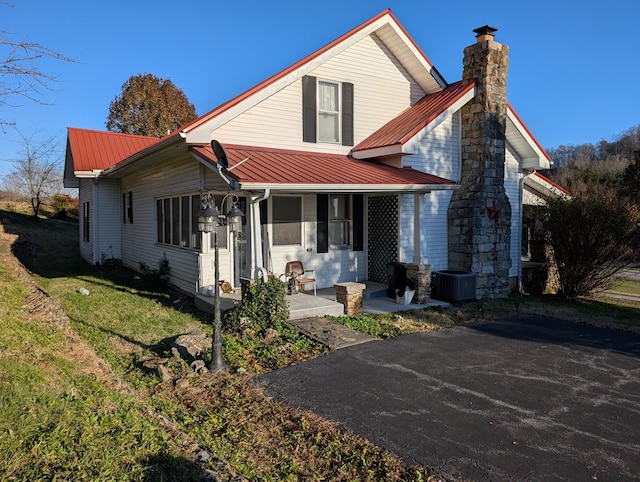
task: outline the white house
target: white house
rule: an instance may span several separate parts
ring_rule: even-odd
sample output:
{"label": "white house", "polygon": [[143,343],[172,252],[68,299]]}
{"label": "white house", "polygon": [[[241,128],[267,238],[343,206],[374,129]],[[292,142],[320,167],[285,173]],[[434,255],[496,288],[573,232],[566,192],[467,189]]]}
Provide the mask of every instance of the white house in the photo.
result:
{"label": "white house", "polygon": [[[525,172],[550,167],[547,155],[502,95],[485,100],[493,69],[506,76],[506,47],[493,40],[494,28],[477,29],[477,42],[465,51],[465,73],[461,81],[448,84],[392,14],[388,9],[313,53],[162,139],[69,128],[64,185],[79,188],[81,256],[92,264],[114,257],[135,270],[141,261],[152,266],[165,255],[171,267],[171,284],[192,295],[213,283],[211,235],[198,233],[196,218],[203,193],[213,193],[218,206],[226,195],[224,213],[235,200],[245,214],[242,232],[233,232],[228,225],[219,229],[221,278],[237,286],[241,278],[284,273],[286,261],[298,260],[316,272],[318,288],[332,286],[337,282],[370,280],[386,283],[389,262],[404,262],[418,287],[417,302],[428,300],[430,271],[454,268],[478,273],[478,297],[503,296],[521,275],[521,215]],[[477,115],[486,115],[494,139],[474,130]],[[223,148],[226,162],[212,149],[212,139]],[[504,58],[505,66],[494,69],[495,51]],[[479,136],[489,148],[477,147]],[[465,212],[471,215],[469,223],[463,220]]]}

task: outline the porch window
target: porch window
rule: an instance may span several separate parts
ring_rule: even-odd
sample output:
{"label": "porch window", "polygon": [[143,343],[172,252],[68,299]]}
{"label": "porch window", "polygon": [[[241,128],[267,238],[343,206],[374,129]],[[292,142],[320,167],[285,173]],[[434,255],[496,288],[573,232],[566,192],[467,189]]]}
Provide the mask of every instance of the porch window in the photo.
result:
{"label": "porch window", "polygon": [[331,246],[350,246],[350,217],[349,196],[342,194],[334,194],[329,196],[329,241]]}
{"label": "porch window", "polygon": [[272,218],[273,238],[273,245],[283,246],[288,245],[301,245],[302,233],[302,201],[301,197],[272,196],[272,202],[273,214]]}
{"label": "porch window", "polygon": [[[157,242],[181,247],[197,249],[201,249],[201,235],[197,228],[197,215],[200,210],[200,194],[191,194],[164,198],[156,200],[156,204]],[[226,239],[226,235],[221,238],[221,248],[223,242],[222,238]],[[226,241],[224,241],[224,247],[226,247]]]}

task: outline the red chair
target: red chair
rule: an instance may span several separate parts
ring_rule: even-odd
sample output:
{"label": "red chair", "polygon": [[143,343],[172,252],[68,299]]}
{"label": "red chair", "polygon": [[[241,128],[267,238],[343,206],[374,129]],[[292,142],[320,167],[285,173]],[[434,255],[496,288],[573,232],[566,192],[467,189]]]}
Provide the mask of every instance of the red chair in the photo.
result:
{"label": "red chair", "polygon": [[[299,291],[304,291],[304,286],[308,283],[313,283],[314,295],[316,297],[316,279],[315,270],[305,270],[301,261],[291,261],[286,264],[285,273],[288,277],[289,276],[295,275],[297,284]],[[311,276],[308,276],[307,273],[311,273]]]}

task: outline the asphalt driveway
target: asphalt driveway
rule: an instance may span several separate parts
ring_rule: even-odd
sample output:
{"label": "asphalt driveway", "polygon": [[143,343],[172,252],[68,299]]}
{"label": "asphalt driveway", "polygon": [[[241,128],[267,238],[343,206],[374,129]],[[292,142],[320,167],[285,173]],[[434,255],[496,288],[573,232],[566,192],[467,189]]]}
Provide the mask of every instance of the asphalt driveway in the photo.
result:
{"label": "asphalt driveway", "polygon": [[640,336],[531,316],[519,316],[492,322],[486,322],[430,333],[407,335],[384,341],[375,341],[339,350],[319,358],[261,376],[255,382],[264,386],[269,394],[299,408],[313,411],[337,422],[346,428],[401,456],[408,462],[431,467],[442,477],[480,481],[569,480],[583,481],[640,480]]}

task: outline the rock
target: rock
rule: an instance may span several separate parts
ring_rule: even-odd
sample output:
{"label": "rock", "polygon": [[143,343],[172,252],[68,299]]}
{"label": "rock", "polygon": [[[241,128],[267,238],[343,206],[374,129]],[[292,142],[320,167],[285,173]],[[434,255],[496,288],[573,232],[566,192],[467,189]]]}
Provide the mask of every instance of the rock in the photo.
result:
{"label": "rock", "polygon": [[173,374],[171,370],[166,366],[161,364],[157,366],[157,370],[159,375],[163,382],[170,381],[173,379]]}
{"label": "rock", "polygon": [[202,360],[195,360],[195,361],[191,363],[190,367],[196,374],[201,375],[205,374],[209,371],[205,364],[206,363]]}
{"label": "rock", "polygon": [[203,353],[211,349],[211,339],[203,332],[192,332],[178,337],[172,344],[172,348],[176,348],[181,356],[186,359],[194,359]]}
{"label": "rock", "polygon": [[203,481],[210,482],[216,482],[220,480],[220,475],[217,473],[209,469],[205,469],[202,478]]}
{"label": "rock", "polygon": [[181,379],[176,380],[175,385],[176,388],[181,389],[189,388],[190,384],[189,380],[183,378],[179,378]]}
{"label": "rock", "polygon": [[196,457],[199,462],[205,462],[209,460],[211,458],[210,457],[209,453],[204,450],[200,450],[197,454]]}
{"label": "rock", "polygon": [[278,337],[279,335],[278,331],[272,328],[270,328],[266,330],[265,335],[265,340],[270,341]]}

